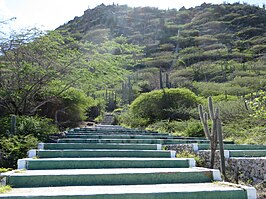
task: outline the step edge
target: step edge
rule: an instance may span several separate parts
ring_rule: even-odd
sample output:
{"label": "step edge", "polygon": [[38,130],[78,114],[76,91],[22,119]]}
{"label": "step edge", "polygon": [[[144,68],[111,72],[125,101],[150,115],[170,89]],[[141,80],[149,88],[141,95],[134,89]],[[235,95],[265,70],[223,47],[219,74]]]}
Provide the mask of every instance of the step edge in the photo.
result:
{"label": "step edge", "polygon": [[222,184],[229,186],[231,186],[243,189],[244,190],[247,192],[247,199],[257,199],[257,192],[255,188],[253,187],[243,185],[235,184],[228,182],[222,182]]}

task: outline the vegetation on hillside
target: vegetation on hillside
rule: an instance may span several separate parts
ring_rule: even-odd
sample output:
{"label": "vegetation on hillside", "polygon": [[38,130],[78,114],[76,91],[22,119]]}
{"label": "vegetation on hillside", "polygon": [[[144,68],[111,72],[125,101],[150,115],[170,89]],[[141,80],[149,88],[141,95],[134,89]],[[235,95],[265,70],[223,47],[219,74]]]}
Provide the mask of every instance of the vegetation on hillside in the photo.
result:
{"label": "vegetation on hillside", "polygon": [[[0,147],[1,150],[0,165],[4,167],[10,167],[15,168],[17,159],[26,157],[26,152],[32,148],[36,148],[37,143],[48,140],[49,135],[53,134],[68,127],[73,127],[83,120],[87,120],[87,113],[92,120],[102,115],[105,109],[105,97],[96,93],[103,89],[115,87],[124,77],[127,72],[126,67],[130,67],[134,63],[136,63],[132,57],[132,51],[137,55],[142,53],[142,49],[138,46],[126,42],[125,38],[120,37],[97,44],[89,42],[81,42],[76,40],[70,36],[64,35],[64,32],[55,31],[43,33],[35,29],[30,29],[8,35],[3,35],[0,42],[0,75],[1,79],[0,84],[0,134],[1,138]],[[16,131],[11,133],[11,115],[17,116]]]}
{"label": "vegetation on hillside", "polygon": [[[15,158],[25,155],[26,149],[33,147],[39,141],[45,141],[48,135],[65,128],[75,126],[82,120],[101,121],[104,111],[112,111],[119,108],[121,124],[189,136],[202,136],[203,131],[197,115],[196,104],[209,96],[213,96],[214,101],[220,108],[226,139],[232,139],[240,143],[265,143],[266,137],[265,123],[266,51],[266,9],[241,3],[214,5],[205,3],[194,8],[160,10],[156,8],[144,7],[133,8],[118,5],[100,6],[85,11],[83,16],[77,17],[53,31],[45,33],[35,29],[5,34],[3,26],[9,21],[0,21],[0,117],[1,123],[0,132],[1,138],[0,149],[5,155],[1,157],[1,166],[14,167]],[[10,115],[17,115],[17,130],[14,135],[10,135]],[[5,160],[9,161],[11,165],[6,165]],[[12,141],[13,145],[7,144]]]}
{"label": "vegetation on hillside", "polygon": [[193,117],[192,109],[197,107],[197,103],[200,101],[193,92],[187,89],[177,88],[175,89],[173,88],[171,89],[155,90],[151,92],[142,94],[134,100],[130,106],[129,110],[121,117],[124,123],[128,125],[133,127],[146,126],[162,120],[187,120]]}

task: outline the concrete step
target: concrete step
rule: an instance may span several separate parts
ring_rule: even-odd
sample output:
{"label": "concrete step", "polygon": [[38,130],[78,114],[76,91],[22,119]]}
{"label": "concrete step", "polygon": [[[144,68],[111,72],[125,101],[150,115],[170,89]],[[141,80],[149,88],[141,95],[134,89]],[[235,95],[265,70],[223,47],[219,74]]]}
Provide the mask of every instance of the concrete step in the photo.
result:
{"label": "concrete step", "polygon": [[[225,144],[224,147],[225,150],[266,150],[266,145],[258,145],[242,144]],[[210,148],[209,144],[205,144],[202,143],[198,144],[198,150],[206,150],[210,149]],[[217,149],[219,149],[219,146],[217,146]]]}
{"label": "concrete step", "polygon": [[101,121],[101,125],[112,125],[113,124],[115,119],[115,115],[111,114],[104,114],[104,117],[102,123]]}
{"label": "concrete step", "polygon": [[116,135],[116,134],[133,135],[168,135],[166,134],[160,134],[156,132],[137,131],[115,131],[109,130],[111,131],[105,130],[95,130],[91,131],[69,131],[65,133],[68,134],[81,134],[86,135],[95,134],[93,135],[97,134],[101,134],[106,135],[112,134]]}
{"label": "concrete step", "polygon": [[86,134],[82,133],[80,134],[66,134],[66,138],[80,138],[100,139],[171,139],[190,140],[207,140],[204,138],[199,138],[185,137],[171,136],[166,134],[164,135],[143,135],[122,134]]}
{"label": "concrete step", "polygon": [[9,193],[0,194],[0,199],[24,199],[28,198],[35,199],[60,199],[64,198],[79,199],[149,199],[174,199],[178,198],[193,199],[208,199],[212,198],[219,199],[256,199],[256,192],[254,188],[252,188],[224,183],[199,183],[193,184],[187,183],[189,184],[162,184],[142,185],[96,186],[73,186],[53,187],[31,188],[15,188]]}
{"label": "concrete step", "polygon": [[266,157],[266,150],[229,150],[229,157]]}
{"label": "concrete step", "polygon": [[117,133],[121,132],[126,133],[131,133],[135,134],[142,133],[147,133],[158,134],[158,132],[142,130],[129,129],[125,129],[121,128],[122,129],[116,128],[74,128],[76,129],[72,129],[68,131],[69,133],[78,132],[94,132],[101,133],[99,132],[105,133],[114,132],[112,133]]}
{"label": "concrete step", "polygon": [[[225,158],[242,157],[266,157],[266,150],[224,150],[224,154]],[[197,151],[200,153],[202,152],[206,152],[211,153],[211,150],[201,150]],[[218,149],[217,151],[219,151]]]}
{"label": "concrete step", "polygon": [[8,172],[1,176],[2,180],[4,177],[6,184],[4,185],[11,185],[16,188],[44,187],[65,186],[84,186],[107,185],[132,185],[155,184],[192,183],[203,183],[221,180],[221,178],[219,170],[213,170],[201,168],[143,168],[141,169],[87,169],[81,170],[77,169],[71,170],[27,170]]}
{"label": "concrete step", "polygon": [[195,143],[209,143],[209,141],[207,140],[192,140],[174,139],[91,139],[73,138],[65,138],[61,139],[58,139],[58,143],[130,143],[149,144],[176,144]]}
{"label": "concrete step", "polygon": [[[166,135],[162,136],[158,135],[141,135],[123,134],[66,134],[65,138],[76,138],[89,139],[87,138],[94,139],[137,139],[145,139],[158,138],[160,139],[167,138],[169,137]],[[173,138],[171,137],[170,137],[169,138]]]}
{"label": "concrete step", "polygon": [[[195,143],[204,144],[208,145],[209,141],[210,140],[195,140],[177,139],[99,139],[73,138],[64,138],[62,139],[58,139],[58,143],[122,143],[149,144],[184,144]],[[227,141],[229,142],[225,142],[225,144],[231,143],[231,141]]]}
{"label": "concrete step", "polygon": [[27,157],[31,158],[35,157],[42,158],[66,158],[91,157],[133,157],[148,158],[146,157],[153,158],[174,158],[176,154],[176,152],[175,151],[157,150],[125,150],[107,149],[109,150],[99,149],[90,150],[86,149],[80,150],[74,149],[76,150],[31,150],[28,152],[29,156]]}
{"label": "concrete step", "polygon": [[160,144],[128,144],[106,143],[39,143],[38,148],[39,149],[55,150],[58,149],[126,149],[153,150],[160,150],[162,149],[162,145]]}
{"label": "concrete step", "polygon": [[98,128],[109,128],[124,129],[131,129],[129,128],[123,127],[119,125],[108,125],[98,124],[93,127]]}
{"label": "concrete step", "polygon": [[38,170],[61,169],[93,169],[114,168],[182,168],[195,167],[195,160],[192,158],[54,158],[36,159],[27,158],[23,159],[18,159],[18,169]]}

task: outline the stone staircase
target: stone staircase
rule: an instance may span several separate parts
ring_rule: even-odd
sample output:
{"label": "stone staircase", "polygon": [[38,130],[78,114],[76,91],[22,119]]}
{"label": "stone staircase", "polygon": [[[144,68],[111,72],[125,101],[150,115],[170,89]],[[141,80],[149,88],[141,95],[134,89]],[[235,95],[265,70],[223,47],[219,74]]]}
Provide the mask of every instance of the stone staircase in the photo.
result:
{"label": "stone staircase", "polygon": [[0,194],[0,198],[13,199],[26,198],[51,199],[55,198],[96,199],[116,198],[114,199],[159,199],[163,198],[170,199],[179,198],[194,199],[198,198],[205,199],[209,198],[224,199],[256,199],[256,191],[254,188],[221,182],[221,178],[219,170],[208,169],[195,167],[195,160],[191,158],[175,158],[175,151],[167,150],[162,150],[162,144],[191,143],[196,143],[200,146],[208,143],[207,139],[184,138],[160,134],[155,132],[142,131],[122,128],[118,126],[102,126],[101,125],[91,128],[79,128],[68,131],[65,138],[59,139],[57,143],[40,143],[38,149],[29,151],[29,157],[18,161],[18,170],[5,173],[1,175],[3,185],[10,185],[13,187],[12,191],[4,194]]}
{"label": "stone staircase", "polygon": [[113,124],[115,120],[115,116],[111,113],[105,113],[104,116],[103,121],[100,123],[103,125],[112,125]]}

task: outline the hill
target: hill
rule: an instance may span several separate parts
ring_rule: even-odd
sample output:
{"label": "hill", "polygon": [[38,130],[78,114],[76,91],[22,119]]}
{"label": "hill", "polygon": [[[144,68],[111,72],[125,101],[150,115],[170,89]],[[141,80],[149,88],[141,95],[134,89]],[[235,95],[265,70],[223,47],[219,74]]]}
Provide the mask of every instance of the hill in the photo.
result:
{"label": "hill", "polygon": [[[117,96],[122,99],[116,107],[120,107],[131,102],[142,93],[161,88],[187,88],[195,92],[198,97],[203,97],[213,96],[221,110],[221,114],[224,125],[225,137],[243,143],[265,143],[264,119],[250,118],[251,111],[247,107],[243,98],[249,99],[260,90],[266,90],[266,10],[257,6],[237,3],[232,4],[226,3],[219,5],[205,3],[197,7],[186,9],[187,8],[162,10],[150,7],[143,7],[131,8],[125,5],[101,5],[93,9],[86,10],[83,16],[77,17],[57,29],[62,30],[82,42],[91,42],[97,44],[122,36],[126,38],[128,43],[139,45],[143,50],[142,54],[132,55],[136,61],[133,67],[125,66],[131,72],[123,83],[121,87],[109,87],[108,89],[116,92]],[[200,131],[201,125],[194,121],[187,122],[166,120],[154,122],[149,128],[155,130],[179,133],[191,131],[195,132]],[[128,125],[134,123],[132,115],[127,112],[121,121]],[[197,118],[197,110],[190,114],[190,119]],[[114,52],[119,54],[119,48]]]}
{"label": "hill", "polygon": [[[204,3],[200,6],[188,9],[182,8],[179,10],[174,9],[164,10],[159,10],[158,8],[144,7],[131,8],[125,5],[110,5],[106,6],[103,4],[93,9],[89,9],[85,11],[83,16],[74,19],[66,24],[59,27],[58,30],[65,30],[77,39],[81,41],[89,41],[95,43],[99,43],[122,35],[127,38],[127,42],[139,45],[143,47],[144,51],[143,57],[138,57],[139,61],[134,67],[128,68],[138,73],[131,77],[142,92],[150,91],[159,87],[159,67],[165,75],[163,75],[164,86],[171,87],[188,87],[196,92],[205,96],[210,94],[215,95],[219,93],[206,93],[202,88],[206,82],[213,82],[215,87],[217,87],[216,83],[227,83],[226,88],[222,85],[218,85],[223,93],[235,95],[242,95],[262,88],[266,85],[266,81],[262,78],[265,74],[266,32],[266,10],[259,7],[240,3],[216,5]],[[158,77],[155,82],[154,75]],[[191,83],[193,82],[203,82],[201,83]]]}
{"label": "hill", "polygon": [[[67,127],[74,127],[83,120],[101,121],[105,111],[121,113],[119,122],[132,127],[140,127],[181,136],[201,136],[203,131],[199,120],[196,106],[200,103],[206,106],[206,97],[212,96],[216,106],[220,107],[225,138],[240,143],[265,144],[266,137],[265,130],[265,92],[257,92],[266,88],[266,9],[246,4],[235,3],[218,5],[206,4],[192,8],[161,10],[157,8],[145,7],[130,8],[124,5],[102,5],[85,11],[83,16],[75,18],[54,31],[44,34],[35,29],[25,30],[0,39],[0,143],[1,153],[10,155],[0,157],[0,165],[5,162],[14,166],[18,158],[25,156],[26,151],[38,143],[49,140],[52,133]],[[147,120],[137,116],[141,111],[147,114]],[[191,96],[195,99],[191,105],[184,106]],[[12,117],[12,129],[10,129],[10,115],[17,115]],[[155,90],[166,87],[171,89]],[[136,100],[139,95],[143,99]],[[15,123],[18,129],[13,128]]]}

